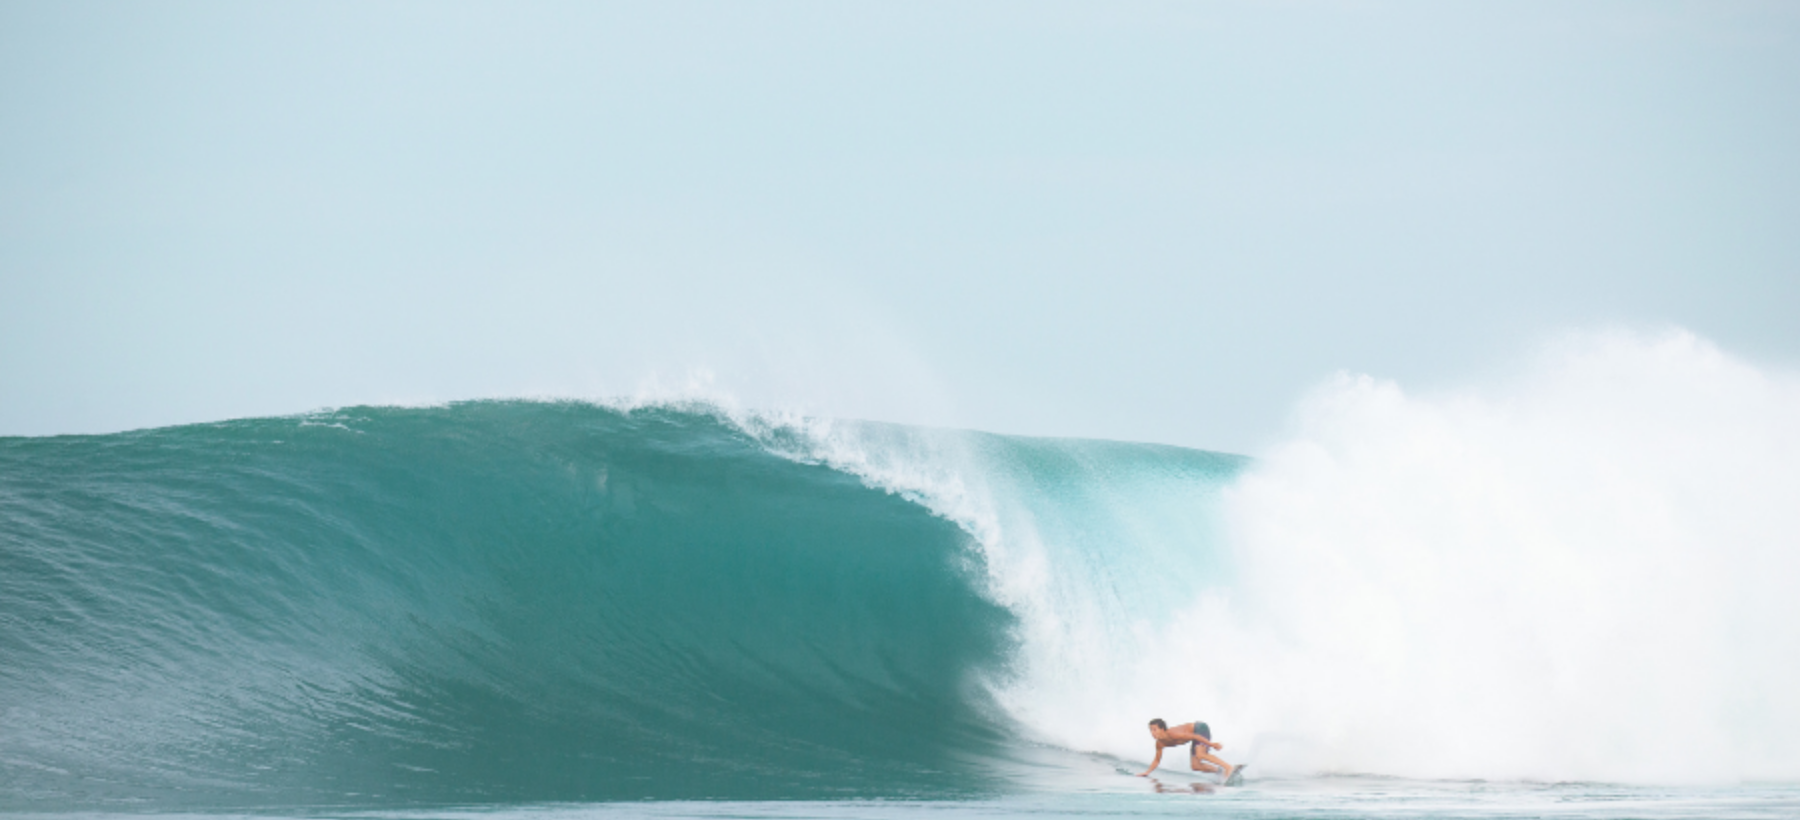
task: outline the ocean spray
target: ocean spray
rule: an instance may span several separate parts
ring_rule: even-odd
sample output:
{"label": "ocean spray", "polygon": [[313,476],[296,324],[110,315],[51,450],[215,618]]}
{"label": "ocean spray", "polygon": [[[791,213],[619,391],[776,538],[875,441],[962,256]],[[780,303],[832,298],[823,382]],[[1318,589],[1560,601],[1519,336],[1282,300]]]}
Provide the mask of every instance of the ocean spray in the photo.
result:
{"label": "ocean spray", "polygon": [[1225,755],[1273,774],[1364,773],[1433,778],[1712,782],[1800,777],[1800,524],[1800,380],[1735,360],[1691,333],[1570,335],[1544,347],[1519,373],[1459,391],[1410,395],[1394,383],[1344,373],[1315,390],[1299,407],[1291,438],[1251,461],[1171,448],[1121,458],[1116,445],[824,422],[807,430],[808,456],[914,498],[967,529],[984,553],[988,593],[1021,617],[1012,674],[991,683],[1012,719],[1048,744],[1137,760],[1150,756],[1145,720],[1209,720],[1227,744]]}

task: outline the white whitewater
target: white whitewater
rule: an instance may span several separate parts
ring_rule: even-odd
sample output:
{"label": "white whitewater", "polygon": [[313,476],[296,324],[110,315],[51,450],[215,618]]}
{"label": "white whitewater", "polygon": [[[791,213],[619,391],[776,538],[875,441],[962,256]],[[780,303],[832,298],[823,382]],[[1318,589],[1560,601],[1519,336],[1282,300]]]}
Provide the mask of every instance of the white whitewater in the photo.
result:
{"label": "white whitewater", "polygon": [[1800,380],[1737,360],[1686,332],[1656,335],[1608,333],[1569,337],[1545,349],[1525,370],[1459,391],[1416,395],[1371,377],[1342,375],[1316,390],[1297,410],[1292,436],[1234,475],[1153,460],[1126,466],[1082,445],[844,423],[764,425],[769,440],[924,502],[968,530],[983,552],[991,593],[1022,617],[1015,677],[992,683],[1010,714],[1052,744],[1145,760],[1147,718],[1210,721],[1232,759],[1254,761],[1262,774],[1371,773],[1404,777],[1717,783],[1800,778]]}

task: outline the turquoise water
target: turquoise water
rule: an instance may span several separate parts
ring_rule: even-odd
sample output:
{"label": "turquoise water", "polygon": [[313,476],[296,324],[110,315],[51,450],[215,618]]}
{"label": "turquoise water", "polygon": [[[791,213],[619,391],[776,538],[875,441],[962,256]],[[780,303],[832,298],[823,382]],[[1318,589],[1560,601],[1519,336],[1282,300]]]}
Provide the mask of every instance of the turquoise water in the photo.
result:
{"label": "turquoise water", "polygon": [[[0,813],[391,817],[644,815],[758,817],[1191,815],[1227,817],[1800,817],[1800,794],[1791,785],[1674,786],[1347,777],[1282,768],[1283,737],[1215,721],[1234,759],[1255,761],[1249,785],[1235,790],[1168,768],[1140,780],[1141,703],[1161,703],[1171,721],[1191,720],[1208,701],[1190,674],[1155,675],[1167,639],[1143,619],[1196,596],[1230,595],[1243,569],[1221,541],[1219,495],[1248,465],[1241,457],[1153,445],[1026,438],[735,415],[712,407],[613,408],[580,403],[478,402],[431,408],[367,408],[97,436],[0,439]],[[1146,669],[1173,689],[1153,698],[1130,688]]]}
{"label": "turquoise water", "polygon": [[0,544],[4,544],[4,798],[9,807],[130,804],[161,808],[331,802],[416,803],[570,800],[966,795],[988,788],[983,770],[958,761],[991,757],[1001,733],[973,678],[1006,656],[1010,617],[967,582],[963,532],[916,506],[828,468],[781,459],[710,416],[653,411],[628,415],[584,405],[498,403],[425,410],[366,409],[317,419],[254,420],[102,437],[8,440],[0,450]]}

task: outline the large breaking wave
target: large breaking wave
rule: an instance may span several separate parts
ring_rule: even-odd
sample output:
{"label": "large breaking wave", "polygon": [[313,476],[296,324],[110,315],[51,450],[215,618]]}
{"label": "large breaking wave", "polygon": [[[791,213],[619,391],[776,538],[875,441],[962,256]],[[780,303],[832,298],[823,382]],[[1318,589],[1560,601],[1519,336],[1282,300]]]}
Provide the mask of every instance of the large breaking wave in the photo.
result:
{"label": "large breaking wave", "polygon": [[662,410],[616,411],[589,405],[499,402],[426,409],[363,408],[304,418],[254,420],[97,437],[9,440],[0,447],[0,690],[5,696],[0,741],[8,798],[29,803],[204,805],[495,801],[966,793],[984,782],[965,760],[982,756],[996,738],[980,686],[1006,655],[1013,617],[979,593],[964,532],[918,507],[839,472],[778,457],[711,414]]}
{"label": "large breaking wave", "polygon": [[1508,381],[1457,393],[1418,396],[1367,378],[1343,376],[1303,404],[1292,439],[1256,460],[1159,445],[1028,438],[736,412],[720,405],[478,402],[431,408],[367,408],[102,436],[0,440],[0,808],[423,804],[635,799],[967,796],[1057,785],[1071,773],[1043,755],[1090,761],[1147,758],[1146,719],[1209,720],[1233,757],[1270,774],[1365,772],[1420,777],[1724,781],[1800,777],[1800,504],[1800,387],[1684,336],[1576,338]]}

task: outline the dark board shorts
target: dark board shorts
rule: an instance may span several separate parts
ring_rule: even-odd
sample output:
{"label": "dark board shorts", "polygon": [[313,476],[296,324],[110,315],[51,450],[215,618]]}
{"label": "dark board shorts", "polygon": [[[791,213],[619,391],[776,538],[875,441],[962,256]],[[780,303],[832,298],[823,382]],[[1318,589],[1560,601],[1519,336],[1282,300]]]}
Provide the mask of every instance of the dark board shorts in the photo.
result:
{"label": "dark board shorts", "polygon": [[[1205,722],[1195,721],[1193,725],[1193,733],[1209,740],[1211,739],[1210,730],[1208,726]],[[1190,742],[1190,748],[1192,752],[1198,752],[1203,750],[1198,741]]]}

